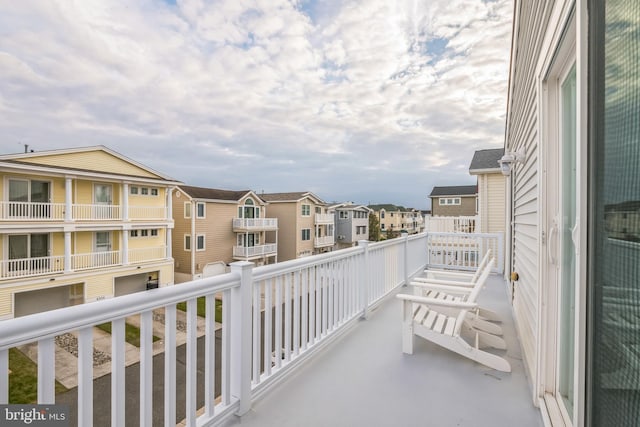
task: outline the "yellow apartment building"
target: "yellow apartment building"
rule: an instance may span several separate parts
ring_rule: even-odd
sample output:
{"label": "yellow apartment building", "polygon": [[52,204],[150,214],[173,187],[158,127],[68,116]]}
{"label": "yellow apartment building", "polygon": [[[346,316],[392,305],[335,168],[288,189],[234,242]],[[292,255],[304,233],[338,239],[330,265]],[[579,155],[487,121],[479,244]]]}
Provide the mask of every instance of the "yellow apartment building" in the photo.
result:
{"label": "yellow apartment building", "polygon": [[393,233],[407,232],[409,234],[416,234],[425,230],[424,218],[421,211],[415,209],[407,208],[402,209],[398,207],[393,207],[393,205],[384,205],[385,207],[378,205],[372,205],[373,214],[378,218],[381,233],[388,235],[390,231]]}
{"label": "yellow apartment building", "polygon": [[288,193],[279,193],[261,194],[260,197],[268,203],[270,215],[278,219],[278,261],[284,261],[322,253],[332,251],[335,243],[334,229],[335,225],[334,214],[328,212],[327,204],[311,192],[292,192]]}
{"label": "yellow apartment building", "polygon": [[[259,265],[277,262],[278,219],[266,217],[266,203],[251,190],[234,191],[188,186],[180,186],[173,194],[172,199],[175,227],[173,231],[173,253],[175,260],[175,273],[176,283],[224,273],[228,264],[234,261],[251,261]],[[266,232],[271,232],[268,241]]]}
{"label": "yellow apartment building", "polygon": [[170,230],[173,226],[170,201],[172,189],[180,183],[103,146],[4,155],[0,155],[0,309],[0,320],[136,292],[174,283]]}

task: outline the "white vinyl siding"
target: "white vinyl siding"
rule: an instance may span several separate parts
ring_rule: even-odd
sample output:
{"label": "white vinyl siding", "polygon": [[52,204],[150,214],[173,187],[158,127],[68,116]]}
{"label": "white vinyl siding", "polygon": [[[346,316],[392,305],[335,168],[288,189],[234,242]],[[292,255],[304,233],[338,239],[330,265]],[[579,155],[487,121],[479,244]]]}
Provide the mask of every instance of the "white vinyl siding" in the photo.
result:
{"label": "white vinyl siding", "polygon": [[519,274],[519,280],[513,284],[513,308],[523,351],[525,366],[531,379],[536,377],[536,360],[538,336],[538,305],[539,283],[538,271],[539,229],[538,149],[539,143],[538,83],[536,73],[536,68],[541,49],[541,43],[543,38],[542,29],[546,27],[553,5],[552,1],[539,2],[519,2],[518,25],[516,32],[516,45],[512,53],[512,60],[515,71],[512,71],[506,141],[508,151],[523,150],[526,154],[524,163],[518,164],[512,174],[512,189],[513,228],[512,243],[513,247],[512,270]]}

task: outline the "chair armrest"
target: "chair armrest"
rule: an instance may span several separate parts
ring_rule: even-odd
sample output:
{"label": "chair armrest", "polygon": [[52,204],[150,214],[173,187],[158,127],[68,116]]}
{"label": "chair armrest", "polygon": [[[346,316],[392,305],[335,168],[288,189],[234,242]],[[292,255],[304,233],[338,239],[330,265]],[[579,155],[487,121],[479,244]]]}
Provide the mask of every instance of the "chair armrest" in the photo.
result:
{"label": "chair armrest", "polygon": [[450,280],[426,279],[414,279],[411,283],[413,284],[422,283],[442,285],[457,287],[469,288],[473,288],[476,283],[474,282],[469,282]]}
{"label": "chair armrest", "polygon": [[438,306],[443,307],[465,309],[467,310],[476,308],[478,304],[472,302],[449,301],[417,296],[413,295],[403,294],[397,294],[396,298],[406,301],[433,306]]}
{"label": "chair armrest", "polygon": [[431,283],[415,282],[411,282],[410,285],[420,288],[424,289],[441,291],[452,294],[468,295],[472,292],[473,288],[471,287],[450,286]]}

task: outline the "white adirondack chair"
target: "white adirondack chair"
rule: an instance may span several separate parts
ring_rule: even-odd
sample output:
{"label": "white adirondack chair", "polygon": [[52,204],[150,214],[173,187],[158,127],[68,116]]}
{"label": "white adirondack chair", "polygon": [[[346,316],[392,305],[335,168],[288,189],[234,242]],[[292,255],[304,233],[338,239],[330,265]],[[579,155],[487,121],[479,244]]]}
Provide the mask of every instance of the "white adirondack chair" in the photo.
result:
{"label": "white adirondack chair", "polygon": [[[510,364],[503,358],[483,350],[481,348],[492,347],[499,349],[507,349],[504,339],[489,332],[476,328],[469,319],[478,308],[476,299],[489,274],[490,269],[485,269],[476,284],[464,299],[446,298],[435,298],[403,294],[397,294],[397,298],[403,300],[403,324],[402,328],[403,340],[403,353],[413,354],[414,340],[416,335],[435,343],[454,352],[497,370],[505,372],[511,372]],[[471,340],[470,344],[467,339]]]}
{"label": "white adirondack chair", "polygon": [[[423,280],[414,279],[410,283],[417,292],[417,296],[447,300],[461,301],[465,301],[473,288],[481,281],[480,287],[484,287],[492,266],[494,259],[492,258],[487,262],[485,262],[482,270],[478,270],[475,278],[469,282],[463,282],[448,280],[421,279]],[[501,322],[499,315],[493,311],[481,307],[478,308],[468,315],[469,320],[475,327],[490,333],[501,335],[502,331],[501,327],[493,322]]]}
{"label": "white adirondack chair", "polygon": [[466,272],[436,269],[425,269],[424,272],[427,277],[413,279],[417,281],[428,281],[432,282],[435,280],[449,281],[466,282],[474,283],[487,265],[493,266],[495,260],[491,255],[491,249],[488,249],[477,267],[476,272]]}

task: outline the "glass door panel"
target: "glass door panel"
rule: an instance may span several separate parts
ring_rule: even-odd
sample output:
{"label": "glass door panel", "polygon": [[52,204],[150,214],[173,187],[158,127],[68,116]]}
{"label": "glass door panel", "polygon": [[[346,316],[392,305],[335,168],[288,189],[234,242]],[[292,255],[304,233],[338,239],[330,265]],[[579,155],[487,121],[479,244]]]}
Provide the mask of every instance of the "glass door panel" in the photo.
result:
{"label": "glass door panel", "polygon": [[574,66],[561,85],[561,144],[562,148],[561,159],[561,191],[559,231],[561,254],[560,252],[559,285],[560,297],[558,318],[559,322],[558,389],[568,415],[571,419],[573,413],[574,377],[574,353],[575,327],[576,249],[572,235],[576,226],[576,207],[577,203],[576,180],[576,71]]}

